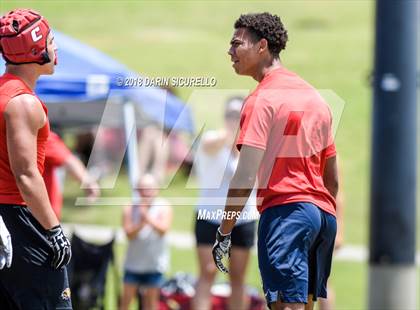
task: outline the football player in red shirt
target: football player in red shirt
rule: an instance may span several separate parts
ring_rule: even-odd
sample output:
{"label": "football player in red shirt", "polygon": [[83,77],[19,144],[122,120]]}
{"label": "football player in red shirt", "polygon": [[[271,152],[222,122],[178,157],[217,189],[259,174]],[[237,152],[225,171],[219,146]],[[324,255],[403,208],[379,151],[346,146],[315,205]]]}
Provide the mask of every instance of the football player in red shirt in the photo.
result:
{"label": "football player in red shirt", "polygon": [[13,259],[11,267],[0,271],[0,304],[2,309],[72,309],[66,267],[71,258],[71,247],[50,204],[42,175],[44,167],[45,147],[50,132],[47,109],[34,92],[36,82],[40,75],[53,75],[56,62],[56,48],[53,35],[46,19],[33,10],[17,9],[0,18],[0,44],[2,55],[6,62],[6,73],[0,77],[0,213],[11,235],[13,246]]}
{"label": "football player in red shirt", "polygon": [[225,210],[225,216],[218,230],[213,250],[213,256],[218,269],[228,272],[221,259],[230,252],[230,235],[237,217],[257,180],[258,209],[261,214],[258,231],[258,261],[266,300],[271,309],[312,309],[314,300],[320,297],[326,297],[326,285],[330,270],[336,232],[335,201],[338,189],[336,155],[332,131],[332,117],[329,107],[315,89],[296,74],[286,69],[280,61],[279,52],[285,48],[288,37],[287,32],[278,16],[267,13],[241,15],[234,25],[235,29],[229,51],[235,72],[240,75],[247,75],[259,82],[258,86],[246,99],[241,114],[239,137],[236,143],[240,151],[239,164],[230,184]]}
{"label": "football player in red shirt", "polygon": [[99,186],[96,182],[93,177],[90,176],[87,170],[79,158],[72,154],[72,153],[57,134],[51,131],[47,141],[45,155],[44,171],[43,176],[51,205],[58,219],[60,220],[63,201],[63,197],[59,182],[56,173],[57,168],[62,167],[67,171],[78,181],[83,184],[89,201],[94,201],[100,194]]}

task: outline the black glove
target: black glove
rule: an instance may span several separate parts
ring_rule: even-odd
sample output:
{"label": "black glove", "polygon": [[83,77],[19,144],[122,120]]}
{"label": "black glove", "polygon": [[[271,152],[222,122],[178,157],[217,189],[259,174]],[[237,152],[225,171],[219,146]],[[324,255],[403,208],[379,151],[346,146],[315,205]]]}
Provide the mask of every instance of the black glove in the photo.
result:
{"label": "black glove", "polygon": [[69,241],[64,234],[62,229],[60,225],[58,225],[48,230],[47,231],[47,238],[50,243],[54,253],[54,256],[52,262],[52,268],[59,269],[65,266],[70,262],[72,254],[71,251],[71,246]]}
{"label": "black glove", "polygon": [[218,269],[222,272],[227,273],[229,272],[228,268],[224,266],[222,260],[227,254],[230,259],[231,241],[231,233],[224,235],[221,234],[220,229],[219,227],[216,234],[216,240],[212,250],[213,258],[216,265]]}

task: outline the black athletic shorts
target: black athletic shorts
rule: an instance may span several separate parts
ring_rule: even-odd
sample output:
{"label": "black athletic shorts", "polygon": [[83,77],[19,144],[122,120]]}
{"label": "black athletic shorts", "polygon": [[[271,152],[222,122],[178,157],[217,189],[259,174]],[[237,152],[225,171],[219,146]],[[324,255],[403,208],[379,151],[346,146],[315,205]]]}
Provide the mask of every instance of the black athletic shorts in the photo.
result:
{"label": "black athletic shorts", "polygon": [[0,213],[10,233],[12,239],[13,253],[13,258],[11,267],[0,270],[0,309],[72,309],[67,273],[66,267],[57,271],[51,267],[51,263],[53,256],[52,248],[46,238],[45,230],[44,229],[25,206],[8,205],[0,204]]}
{"label": "black athletic shorts", "polygon": [[[252,221],[238,225],[236,225],[232,231],[231,239],[233,247],[240,247],[248,249],[252,247],[255,243],[256,227],[256,221]],[[215,238],[217,230],[219,225],[206,220],[197,219],[197,215],[196,214],[195,230],[195,234],[197,245],[209,245],[213,246],[215,242]]]}

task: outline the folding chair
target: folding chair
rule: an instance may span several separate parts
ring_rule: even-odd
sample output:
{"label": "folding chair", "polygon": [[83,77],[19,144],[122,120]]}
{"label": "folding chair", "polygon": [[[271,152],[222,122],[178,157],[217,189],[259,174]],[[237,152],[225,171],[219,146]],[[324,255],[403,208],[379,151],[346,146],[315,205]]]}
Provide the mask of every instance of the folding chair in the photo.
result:
{"label": "folding chair", "polygon": [[[71,243],[72,245],[72,258],[68,268],[70,286],[71,290],[71,296],[74,309],[82,310],[87,309],[104,309],[104,298],[107,272],[109,264],[113,262],[114,270],[114,281],[119,282],[118,273],[114,258],[113,247],[115,236],[108,243],[100,245],[94,244],[83,240],[75,234],[73,234]],[[119,283],[113,283],[116,290],[116,296],[119,296]]]}

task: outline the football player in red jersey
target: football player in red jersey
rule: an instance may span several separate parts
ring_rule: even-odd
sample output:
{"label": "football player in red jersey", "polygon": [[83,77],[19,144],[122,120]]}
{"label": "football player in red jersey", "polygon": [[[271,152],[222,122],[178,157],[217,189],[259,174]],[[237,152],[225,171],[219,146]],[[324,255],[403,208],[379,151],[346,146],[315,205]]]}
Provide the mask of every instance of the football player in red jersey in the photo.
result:
{"label": "football player in red jersey", "polygon": [[60,187],[60,183],[55,171],[59,167],[64,168],[72,177],[84,185],[84,189],[87,195],[88,202],[93,202],[99,196],[100,192],[99,186],[94,179],[89,173],[79,158],[72,154],[71,150],[66,146],[64,142],[55,132],[51,131],[46,146],[44,169],[43,177],[46,187],[51,205],[58,219],[61,219],[61,212],[63,205],[63,195]]}
{"label": "football player in red jersey", "polygon": [[71,247],[50,204],[42,174],[44,169],[45,147],[50,132],[47,109],[34,92],[37,79],[42,75],[52,75],[57,62],[54,38],[46,19],[37,12],[27,9],[17,9],[0,18],[0,46],[3,58],[6,62],[6,71],[0,78],[0,213],[11,235],[13,246],[13,260],[10,268],[0,271],[0,303],[3,309],[72,309],[66,267],[71,258]]}

